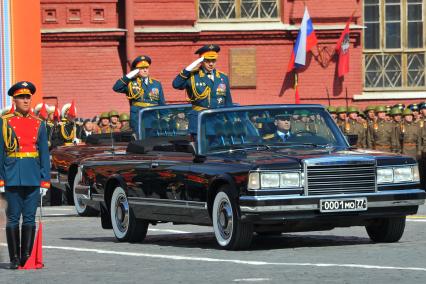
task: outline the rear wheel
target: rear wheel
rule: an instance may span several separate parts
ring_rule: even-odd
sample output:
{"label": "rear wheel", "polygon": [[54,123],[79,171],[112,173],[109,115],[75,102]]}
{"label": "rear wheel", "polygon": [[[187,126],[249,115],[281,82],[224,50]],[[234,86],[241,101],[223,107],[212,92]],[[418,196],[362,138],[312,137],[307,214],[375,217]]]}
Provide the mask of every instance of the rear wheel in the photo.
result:
{"label": "rear wheel", "polygon": [[214,232],[217,242],[222,248],[230,250],[236,250],[248,248],[251,243],[253,235],[253,225],[250,223],[245,223],[240,220],[236,203],[235,198],[232,198],[231,186],[223,186],[215,197],[213,205],[212,215]]}
{"label": "rear wheel", "polygon": [[143,241],[146,236],[149,224],[146,220],[136,219],[133,212],[132,208],[130,208],[126,194],[123,188],[117,186],[114,190],[111,200],[110,209],[111,220],[114,233],[118,241],[123,242],[139,242]]}
{"label": "rear wheel", "polygon": [[90,216],[97,216],[99,215],[99,211],[91,207],[84,204],[82,200],[82,195],[75,192],[76,185],[78,185],[81,180],[81,174],[80,169],[74,179],[73,190],[73,195],[74,205],[78,215],[83,216],[89,217]]}
{"label": "rear wheel", "polygon": [[405,216],[401,217],[397,217],[383,218],[378,220],[376,224],[366,226],[366,230],[371,240],[375,242],[396,242],[400,240],[404,232],[405,228],[406,217]]}

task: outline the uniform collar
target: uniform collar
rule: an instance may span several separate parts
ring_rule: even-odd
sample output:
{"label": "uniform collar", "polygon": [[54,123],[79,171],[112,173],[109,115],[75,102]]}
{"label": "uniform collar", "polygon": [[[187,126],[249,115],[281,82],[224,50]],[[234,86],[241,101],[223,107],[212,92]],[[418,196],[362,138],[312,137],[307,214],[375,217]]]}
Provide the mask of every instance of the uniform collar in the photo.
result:
{"label": "uniform collar", "polygon": [[18,111],[15,110],[14,115],[18,117],[29,117],[30,116],[30,112],[26,113],[28,114],[23,114]]}

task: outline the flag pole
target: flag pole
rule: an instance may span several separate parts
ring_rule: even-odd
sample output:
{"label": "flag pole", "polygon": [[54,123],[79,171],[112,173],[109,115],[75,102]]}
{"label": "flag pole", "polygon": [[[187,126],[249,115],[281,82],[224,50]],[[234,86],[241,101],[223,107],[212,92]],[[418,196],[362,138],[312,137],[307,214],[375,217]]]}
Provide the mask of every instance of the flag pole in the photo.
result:
{"label": "flag pole", "polygon": [[295,104],[300,104],[300,99],[298,91],[298,75],[296,71],[294,74],[295,75],[294,77],[294,81],[295,97]]}
{"label": "flag pole", "polygon": [[329,93],[328,87],[326,87],[326,92],[328,100],[328,106],[331,106],[331,101]]}

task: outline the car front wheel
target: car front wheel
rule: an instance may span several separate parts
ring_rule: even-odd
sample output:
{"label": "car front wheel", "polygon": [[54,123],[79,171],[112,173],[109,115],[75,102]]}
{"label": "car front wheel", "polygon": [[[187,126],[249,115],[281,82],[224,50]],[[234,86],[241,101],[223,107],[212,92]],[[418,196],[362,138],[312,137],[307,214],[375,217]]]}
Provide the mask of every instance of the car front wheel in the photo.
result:
{"label": "car front wheel", "polygon": [[377,222],[371,225],[366,226],[366,230],[371,240],[375,242],[385,242],[389,243],[392,242],[396,242],[400,240],[404,232],[405,227],[406,217],[402,216],[403,217],[396,217],[384,218],[377,220]]}
{"label": "car front wheel", "polygon": [[241,221],[238,215],[236,200],[232,198],[231,186],[223,186],[215,197],[212,210],[213,228],[217,242],[223,249],[234,250],[245,249],[250,246],[253,236],[253,225],[249,223],[245,223]]}
{"label": "car front wheel", "polygon": [[146,220],[136,219],[133,212],[132,208],[130,208],[126,194],[123,188],[117,186],[114,190],[111,200],[110,209],[111,220],[114,233],[117,240],[121,242],[139,242],[143,241],[146,236],[149,224]]}

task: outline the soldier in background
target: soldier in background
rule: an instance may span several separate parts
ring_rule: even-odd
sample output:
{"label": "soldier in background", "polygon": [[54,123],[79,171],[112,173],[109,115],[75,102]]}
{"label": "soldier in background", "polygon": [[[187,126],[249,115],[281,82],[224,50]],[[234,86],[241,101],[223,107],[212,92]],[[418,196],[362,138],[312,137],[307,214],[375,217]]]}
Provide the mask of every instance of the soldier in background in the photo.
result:
{"label": "soldier in background", "polygon": [[112,110],[109,112],[110,124],[112,132],[120,132],[121,124],[119,120],[119,114],[116,110]]}
{"label": "soldier in background", "polygon": [[108,112],[104,112],[100,115],[98,132],[100,134],[108,133],[111,133],[110,120],[109,114]]}
{"label": "soldier in background", "polygon": [[390,114],[392,118],[392,122],[396,124],[394,125],[398,125],[402,123],[402,111],[397,107],[393,107],[390,112]]}
{"label": "soldier in background", "polygon": [[408,108],[403,111],[402,115],[403,115],[404,119],[399,128],[397,128],[397,133],[399,137],[399,142],[400,147],[398,152],[407,155],[411,156],[417,159],[420,157],[421,149],[421,130],[418,123],[414,122],[413,117],[412,111]]}
{"label": "soldier in background", "polygon": [[355,106],[350,106],[347,110],[348,114],[348,118],[344,125],[343,129],[342,130],[345,135],[357,135],[358,137],[356,147],[361,148],[366,148],[366,137],[367,125],[364,126],[364,125],[358,122],[358,110]]}
{"label": "soldier in background", "polygon": [[332,106],[329,106],[327,109],[327,110],[330,114],[334,121],[337,122],[337,118],[336,107]]}
{"label": "soldier in background", "polygon": [[347,118],[347,108],[343,106],[338,106],[336,110],[337,116],[337,125],[341,128],[339,129],[343,129],[344,126],[346,122]]}
{"label": "soldier in background", "polygon": [[367,143],[367,147],[373,149],[388,152],[397,151],[398,144],[398,140],[396,136],[396,130],[394,124],[385,120],[386,112],[386,108],[383,106],[377,106],[375,110],[376,112],[377,120],[372,124],[368,126]]}
{"label": "soldier in background", "polygon": [[51,140],[52,147],[63,145],[68,146],[73,145],[80,142],[78,135],[80,132],[80,127],[76,123],[74,117],[68,115],[71,105],[69,102],[62,107],[61,114],[62,120],[53,131],[52,135],[52,142]]}
{"label": "soldier in background", "polygon": [[119,118],[121,125],[120,131],[123,132],[131,131],[130,125],[129,122],[130,118],[128,114],[126,113],[122,113]]}
{"label": "soldier in background", "polygon": [[412,111],[413,115],[413,121],[418,123],[419,121],[420,123],[421,117],[420,110],[418,104],[411,104],[408,106],[408,110],[409,109]]}
{"label": "soldier in background", "polygon": [[372,125],[376,120],[377,119],[376,117],[375,110],[375,106],[371,105],[367,106],[364,112],[365,113],[368,126]]}

